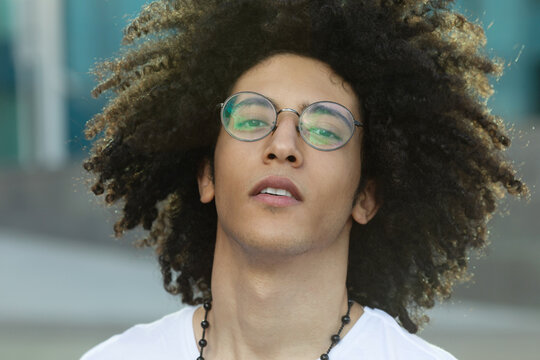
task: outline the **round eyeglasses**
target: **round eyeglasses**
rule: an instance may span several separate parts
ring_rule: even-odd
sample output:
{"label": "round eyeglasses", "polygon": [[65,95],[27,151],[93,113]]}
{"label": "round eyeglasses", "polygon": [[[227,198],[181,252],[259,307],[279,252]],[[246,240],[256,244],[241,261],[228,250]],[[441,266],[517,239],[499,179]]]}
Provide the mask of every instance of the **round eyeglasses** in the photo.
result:
{"label": "round eyeglasses", "polygon": [[310,104],[299,114],[295,109],[285,108],[277,111],[272,101],[260,94],[248,90],[231,95],[221,105],[221,122],[228,134],[237,140],[250,142],[259,140],[265,137],[277,128],[277,116],[282,112],[292,112],[299,116],[299,122],[297,128],[303,140],[313,148],[323,151],[331,151],[344,147],[352,137],[357,126],[362,126],[361,122],[355,120],[351,112],[345,106],[329,101],[321,101]]}

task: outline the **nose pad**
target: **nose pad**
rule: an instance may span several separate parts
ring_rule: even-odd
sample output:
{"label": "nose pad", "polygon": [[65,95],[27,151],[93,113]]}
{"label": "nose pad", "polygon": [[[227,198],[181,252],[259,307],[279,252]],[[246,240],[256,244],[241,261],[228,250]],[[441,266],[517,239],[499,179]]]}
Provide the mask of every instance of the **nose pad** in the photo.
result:
{"label": "nose pad", "polygon": [[278,129],[280,125],[280,124],[287,123],[289,122],[288,118],[290,118],[288,116],[285,118],[282,117],[281,122],[279,120],[279,114],[283,112],[291,112],[297,115],[297,119],[292,119],[290,120],[294,122],[294,126],[296,133],[296,135],[298,135],[300,131],[299,124],[299,116],[300,116],[296,110],[288,108],[284,108],[277,112],[278,118],[276,122],[275,126],[272,132],[274,135]]}
{"label": "nose pad", "polygon": [[[290,108],[284,108],[280,110],[277,113],[276,117],[279,118],[279,114],[280,114],[283,112],[291,112],[297,115],[298,119],[300,118],[300,114],[294,109]],[[279,125],[279,121],[276,121],[276,124],[273,131],[271,132],[275,133]],[[299,133],[300,129],[299,130],[299,125],[297,122],[295,125],[296,132]]]}

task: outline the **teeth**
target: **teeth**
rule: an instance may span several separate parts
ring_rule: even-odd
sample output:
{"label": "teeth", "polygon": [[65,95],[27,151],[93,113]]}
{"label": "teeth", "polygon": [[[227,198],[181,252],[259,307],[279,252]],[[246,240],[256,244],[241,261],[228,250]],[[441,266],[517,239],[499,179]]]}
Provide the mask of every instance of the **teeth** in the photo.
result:
{"label": "teeth", "polygon": [[279,189],[268,187],[259,192],[262,194],[268,194],[280,196],[287,196],[292,198],[293,197],[291,193],[286,190],[282,189]]}

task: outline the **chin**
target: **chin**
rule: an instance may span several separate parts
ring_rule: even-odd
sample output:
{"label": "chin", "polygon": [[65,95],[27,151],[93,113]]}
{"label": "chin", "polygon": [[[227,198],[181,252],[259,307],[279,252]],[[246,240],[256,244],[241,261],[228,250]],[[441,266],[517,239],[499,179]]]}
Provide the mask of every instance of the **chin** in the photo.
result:
{"label": "chin", "polygon": [[280,257],[288,257],[301,255],[313,249],[314,245],[308,237],[300,236],[286,232],[276,232],[274,227],[272,232],[256,233],[251,232],[245,235],[239,234],[235,238],[237,242],[248,254],[265,259]]}

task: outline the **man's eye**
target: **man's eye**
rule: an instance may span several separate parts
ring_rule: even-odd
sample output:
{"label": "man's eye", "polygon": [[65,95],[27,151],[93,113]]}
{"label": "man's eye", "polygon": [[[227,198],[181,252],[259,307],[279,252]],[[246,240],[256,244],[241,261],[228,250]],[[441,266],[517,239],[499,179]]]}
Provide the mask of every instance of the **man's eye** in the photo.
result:
{"label": "man's eye", "polygon": [[244,130],[254,129],[268,126],[268,123],[262,120],[254,119],[249,119],[247,120],[243,120],[235,122],[234,127],[235,129]]}
{"label": "man's eye", "polygon": [[337,135],[333,132],[325,129],[313,127],[309,129],[309,133],[312,135],[328,139],[329,140],[333,140],[339,141],[343,140]]}

